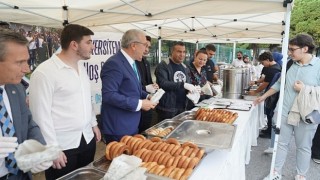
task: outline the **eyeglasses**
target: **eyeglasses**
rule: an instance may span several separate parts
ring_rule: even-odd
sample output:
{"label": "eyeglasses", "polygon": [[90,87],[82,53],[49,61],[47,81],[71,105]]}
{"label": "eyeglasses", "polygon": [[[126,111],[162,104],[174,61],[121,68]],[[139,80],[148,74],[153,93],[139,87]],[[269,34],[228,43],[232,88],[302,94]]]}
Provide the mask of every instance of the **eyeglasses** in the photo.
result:
{"label": "eyeglasses", "polygon": [[295,50],[300,49],[302,49],[300,47],[298,48],[288,48],[288,49],[292,54]]}
{"label": "eyeglasses", "polygon": [[146,47],[148,47],[148,43],[144,43],[137,41],[132,42],[135,43],[136,43],[144,45]]}

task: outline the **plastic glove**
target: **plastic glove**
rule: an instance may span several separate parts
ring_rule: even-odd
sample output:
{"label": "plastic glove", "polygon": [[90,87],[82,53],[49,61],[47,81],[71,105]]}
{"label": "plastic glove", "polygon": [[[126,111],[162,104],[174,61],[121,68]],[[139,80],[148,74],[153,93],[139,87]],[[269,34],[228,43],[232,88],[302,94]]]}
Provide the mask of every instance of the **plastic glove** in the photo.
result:
{"label": "plastic glove", "polygon": [[156,87],[155,89],[153,84],[150,84],[146,86],[146,91],[149,93],[154,94],[156,91]]}
{"label": "plastic glove", "polygon": [[201,93],[201,88],[198,84],[197,86],[195,86],[196,91],[199,93]]}
{"label": "plastic glove", "polygon": [[198,92],[197,91],[197,90],[195,86],[191,84],[187,83],[184,83],[184,88],[192,93]]}
{"label": "plastic glove", "polygon": [[0,158],[4,158],[8,156],[9,154],[10,153],[15,152],[16,148],[18,145],[17,141],[17,137],[0,137]]}
{"label": "plastic glove", "polygon": [[48,161],[41,163],[37,165],[32,168],[31,167],[31,172],[34,173],[38,173],[48,169],[49,168],[53,165],[53,161]]}
{"label": "plastic glove", "polygon": [[219,78],[217,81],[217,83],[221,86],[223,86],[223,80],[222,82]]}

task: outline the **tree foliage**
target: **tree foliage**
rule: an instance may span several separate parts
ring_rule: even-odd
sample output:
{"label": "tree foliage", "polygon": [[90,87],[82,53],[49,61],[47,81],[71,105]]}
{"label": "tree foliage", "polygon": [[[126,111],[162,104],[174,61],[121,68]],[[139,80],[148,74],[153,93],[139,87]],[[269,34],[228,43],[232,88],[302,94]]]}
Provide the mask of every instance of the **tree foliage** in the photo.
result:
{"label": "tree foliage", "polygon": [[303,33],[307,33],[311,35],[314,39],[318,47],[320,44],[320,0],[294,0],[294,5],[291,16],[290,33],[290,37],[292,37],[298,34]]}

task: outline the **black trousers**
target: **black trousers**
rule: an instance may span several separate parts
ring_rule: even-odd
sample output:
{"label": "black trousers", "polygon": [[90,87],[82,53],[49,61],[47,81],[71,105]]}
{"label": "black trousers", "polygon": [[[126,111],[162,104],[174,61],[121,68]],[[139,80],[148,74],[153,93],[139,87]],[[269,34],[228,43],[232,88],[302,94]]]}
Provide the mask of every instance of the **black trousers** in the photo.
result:
{"label": "black trousers", "polygon": [[152,110],[146,111],[141,110],[141,116],[139,126],[139,133],[140,133],[151,127],[152,117]]}
{"label": "black trousers", "polygon": [[312,158],[319,159],[320,159],[320,127],[318,124],[318,127],[316,131],[315,135],[313,139],[313,144],[311,149],[312,151]]}
{"label": "black trousers", "polygon": [[93,161],[96,149],[96,143],[95,138],[92,139],[89,144],[87,144],[83,136],[82,136],[80,144],[78,148],[66,150],[62,152],[64,152],[67,158],[67,162],[65,167],[61,169],[56,169],[52,168],[52,167],[45,171],[45,175],[47,180],[53,180],[65,175],[79,168],[83,167],[87,165]]}
{"label": "black trousers", "polygon": [[185,109],[178,109],[177,111],[173,112],[165,111],[157,109],[156,112],[157,110],[158,118],[158,123],[164,120],[165,119],[170,119],[179,114],[185,111]]}
{"label": "black trousers", "polygon": [[266,131],[271,134],[272,126],[272,118],[274,114],[274,109],[269,108],[265,107],[265,113],[267,117],[268,122],[267,123],[267,127],[268,127]]}

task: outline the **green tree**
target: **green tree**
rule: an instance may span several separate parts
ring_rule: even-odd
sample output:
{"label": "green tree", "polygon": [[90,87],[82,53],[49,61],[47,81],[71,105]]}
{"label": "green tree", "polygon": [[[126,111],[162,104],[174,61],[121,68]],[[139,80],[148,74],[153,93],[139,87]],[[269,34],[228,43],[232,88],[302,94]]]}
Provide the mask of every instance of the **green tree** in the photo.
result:
{"label": "green tree", "polygon": [[290,32],[290,37],[292,37],[300,33],[307,33],[311,35],[314,39],[318,47],[320,44],[320,0],[294,0],[294,7],[292,11],[291,17]]}

